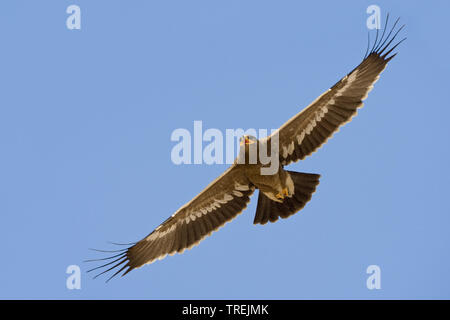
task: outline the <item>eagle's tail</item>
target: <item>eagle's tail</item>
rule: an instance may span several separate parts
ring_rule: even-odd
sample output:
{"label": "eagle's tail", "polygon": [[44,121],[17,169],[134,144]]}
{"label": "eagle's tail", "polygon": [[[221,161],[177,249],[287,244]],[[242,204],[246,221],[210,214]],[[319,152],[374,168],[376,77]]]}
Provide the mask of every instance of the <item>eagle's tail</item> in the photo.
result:
{"label": "eagle's tail", "polygon": [[313,193],[314,193],[319,182],[320,175],[318,174],[303,173],[299,172],[287,171],[290,175],[294,183],[294,194],[290,197],[285,197],[282,203],[274,201],[270,199],[260,191],[258,201],[256,212],[254,220],[254,224],[266,224],[268,221],[273,222],[277,221],[279,217],[286,218],[301,210],[311,198]]}

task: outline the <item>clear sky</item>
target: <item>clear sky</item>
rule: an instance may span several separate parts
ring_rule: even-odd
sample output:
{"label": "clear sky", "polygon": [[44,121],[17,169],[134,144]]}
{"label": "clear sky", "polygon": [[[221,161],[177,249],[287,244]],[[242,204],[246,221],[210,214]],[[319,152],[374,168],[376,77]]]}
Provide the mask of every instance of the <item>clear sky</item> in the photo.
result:
{"label": "clear sky", "polygon": [[[340,298],[450,298],[450,211],[448,182],[450,177],[449,76],[448,1],[419,2],[401,1],[239,1],[82,1],[6,1],[0,3],[1,70],[0,75],[0,239],[2,244],[0,298],[44,298],[73,299],[88,298],[208,299],[244,298],[269,299]],[[321,182],[312,200],[299,214],[266,226],[252,225],[257,197],[241,215],[191,250],[144,267],[106,284],[103,277],[93,281],[83,260],[103,256],[87,248],[117,249],[106,241],[131,242],[143,238],[226,169],[227,165],[175,165],[169,156],[175,144],[169,139],[175,128],[193,129],[194,120],[202,120],[204,128],[277,128],[360,63],[367,46],[366,7],[377,3],[383,18],[388,10],[392,17],[401,16],[408,39],[398,49],[399,55],[388,65],[359,114],[315,154],[287,169],[322,174]],[[66,28],[67,6],[74,4],[81,8],[81,31]],[[81,266],[81,290],[66,289],[67,266]],[[381,290],[368,290],[366,267],[377,264],[381,270]]]}

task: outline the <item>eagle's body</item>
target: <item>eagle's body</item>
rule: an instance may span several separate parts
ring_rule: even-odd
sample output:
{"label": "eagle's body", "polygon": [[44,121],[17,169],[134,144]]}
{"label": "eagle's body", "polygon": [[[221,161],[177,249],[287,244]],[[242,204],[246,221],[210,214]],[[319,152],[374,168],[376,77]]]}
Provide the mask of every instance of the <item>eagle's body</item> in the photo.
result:
{"label": "eagle's body", "polygon": [[[251,136],[244,136],[242,140],[238,157],[235,159],[234,164],[236,166],[236,170],[242,170],[241,174],[247,178],[247,183],[252,185],[271,199],[278,202],[282,202],[281,196],[283,195],[283,190],[287,191],[291,196],[294,190],[294,186],[289,174],[284,170],[281,164],[278,165],[278,169],[269,174],[264,174],[262,170],[265,166],[267,168],[269,164],[264,165],[263,161],[260,157],[260,148],[265,148],[269,149],[267,153],[270,153],[270,145],[268,148],[264,141],[259,141],[255,138]],[[253,156],[249,155],[253,152]],[[276,195],[279,195],[278,199]]]}
{"label": "eagle's body", "polygon": [[[253,165],[245,166],[244,172],[250,182],[261,192],[270,199],[277,202],[283,202],[282,196],[291,196],[294,192],[294,186],[293,181],[291,177],[287,171],[280,165],[278,170],[275,174],[271,175],[265,175],[261,174],[261,169],[262,165],[261,164],[257,165]],[[287,190],[287,194],[283,194],[283,190]]]}
{"label": "eagle's body", "polygon": [[[143,265],[190,248],[234,218],[245,209],[255,189],[259,189],[258,203],[254,220],[254,224],[263,224],[277,221],[279,217],[286,218],[301,210],[311,198],[319,182],[320,175],[288,171],[284,167],[291,163],[302,159],[314,152],[326,142],[340,126],[351,120],[360,107],[387,64],[395,55],[388,56],[400,42],[389,48],[392,42],[402,27],[391,37],[398,20],[385,38],[386,25],[379,41],[378,35],[372,48],[357,67],[320,96],[308,106],[285,123],[272,135],[259,141],[246,135],[241,142],[241,150],[240,154],[244,153],[246,162],[237,161],[193,199],[184,205],[146,237],[112,257],[99,260],[114,260],[92,270],[113,265],[101,274],[119,266],[122,266],[112,277],[125,269],[123,275]],[[278,170],[270,174],[262,174],[263,163],[259,158],[254,162],[249,161],[249,145],[254,144],[266,146],[272,145],[275,135],[278,141],[275,153],[279,162]]]}
{"label": "eagle's body", "polygon": [[[244,136],[241,145],[240,151],[238,156],[234,162],[236,166],[236,170],[242,170],[242,175],[246,177],[249,183],[259,190],[260,192],[273,201],[282,203],[285,196],[291,197],[294,193],[295,186],[290,174],[285,170],[281,164],[278,165],[278,169],[272,174],[265,174],[262,169],[270,166],[270,164],[264,164],[264,161],[260,157],[260,148],[264,148],[268,149],[266,153],[270,154],[270,146],[267,146],[266,141],[259,141],[255,138],[250,136]],[[253,158],[249,155],[253,152],[254,155]],[[252,145],[256,146],[252,151]],[[238,162],[242,159],[242,163]]]}

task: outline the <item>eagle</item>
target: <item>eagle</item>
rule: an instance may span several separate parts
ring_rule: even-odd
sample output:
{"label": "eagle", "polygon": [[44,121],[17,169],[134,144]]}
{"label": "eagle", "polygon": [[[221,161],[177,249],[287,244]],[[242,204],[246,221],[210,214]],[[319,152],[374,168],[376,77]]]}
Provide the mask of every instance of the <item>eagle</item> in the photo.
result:
{"label": "eagle", "polygon": [[[259,140],[249,135],[244,135],[240,140],[239,155],[231,166],[189,202],[185,204],[143,239],[120,250],[97,250],[103,252],[114,252],[114,255],[100,259],[92,259],[87,261],[103,261],[103,264],[87,271],[101,270],[95,277],[113,270],[110,279],[123,271],[122,276],[137,268],[176,253],[181,253],[191,248],[233,219],[246,208],[255,189],[259,190],[257,206],[253,224],[264,224],[287,218],[301,210],[311,198],[319,183],[320,174],[286,171],[285,166],[303,159],[317,150],[344,124],[350,121],[364,101],[388,63],[396,55],[393,51],[405,38],[396,43],[392,43],[404,26],[396,29],[398,18],[386,36],[389,14],[380,38],[378,28],[372,48],[369,35],[367,50],[361,63],[349,73],[269,136]],[[259,150],[262,146],[277,154],[278,170],[271,174],[262,174],[262,170],[267,164],[262,163],[257,152],[256,161],[250,161],[251,150]],[[276,136],[276,149],[271,147]]]}

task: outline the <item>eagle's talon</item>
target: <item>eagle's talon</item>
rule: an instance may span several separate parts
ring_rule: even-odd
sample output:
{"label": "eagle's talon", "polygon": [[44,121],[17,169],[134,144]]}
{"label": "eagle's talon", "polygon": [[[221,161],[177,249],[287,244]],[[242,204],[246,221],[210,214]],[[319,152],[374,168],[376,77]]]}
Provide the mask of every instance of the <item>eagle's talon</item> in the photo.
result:
{"label": "eagle's talon", "polygon": [[284,188],[281,190],[282,191],[278,193],[274,196],[278,199],[282,199],[281,200],[285,198],[285,196],[289,196],[289,192],[288,188]]}

